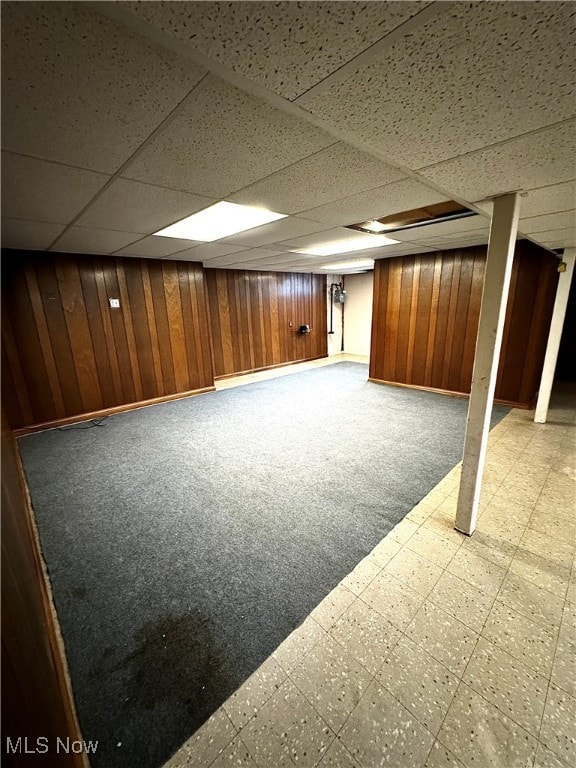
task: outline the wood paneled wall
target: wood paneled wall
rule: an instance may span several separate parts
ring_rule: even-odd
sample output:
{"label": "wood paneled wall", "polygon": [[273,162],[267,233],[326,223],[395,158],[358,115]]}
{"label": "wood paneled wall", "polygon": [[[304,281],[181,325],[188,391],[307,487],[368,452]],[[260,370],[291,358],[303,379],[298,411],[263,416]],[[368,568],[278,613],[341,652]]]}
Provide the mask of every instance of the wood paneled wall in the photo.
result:
{"label": "wood paneled wall", "polygon": [[[208,317],[203,268],[198,263],[13,251],[2,251],[3,315],[2,319],[3,363],[13,393],[7,403],[14,427],[23,427],[211,387],[213,383]],[[120,309],[110,308],[108,298],[120,299]]]}
{"label": "wood paneled wall", "polygon": [[[486,257],[486,245],[429,254],[379,260],[375,266],[374,299],[370,369],[371,379],[468,394],[470,390]],[[539,384],[557,282],[557,261],[552,255],[528,241],[520,241],[516,248],[496,392],[497,400],[529,407],[533,401]]]}
{"label": "wood paneled wall", "polygon": [[[56,768],[79,768],[84,764],[82,756],[56,751],[56,738],[76,740],[80,738],[78,725],[74,714],[70,690],[66,681],[63,653],[58,643],[48,591],[43,573],[21,466],[10,428],[2,407],[2,499],[2,750],[2,766],[50,765]],[[38,736],[48,738],[49,753],[36,756],[24,753],[24,738],[28,739],[28,749],[35,749]],[[15,754],[8,750],[7,736],[14,747],[21,736],[20,749]],[[3,380],[3,397],[9,385]]]}
{"label": "wood paneled wall", "polygon": [[[215,376],[223,376],[327,355],[326,279],[323,275],[214,269],[206,269],[206,274],[211,322]],[[308,334],[297,334],[298,326],[308,324],[312,331]]]}

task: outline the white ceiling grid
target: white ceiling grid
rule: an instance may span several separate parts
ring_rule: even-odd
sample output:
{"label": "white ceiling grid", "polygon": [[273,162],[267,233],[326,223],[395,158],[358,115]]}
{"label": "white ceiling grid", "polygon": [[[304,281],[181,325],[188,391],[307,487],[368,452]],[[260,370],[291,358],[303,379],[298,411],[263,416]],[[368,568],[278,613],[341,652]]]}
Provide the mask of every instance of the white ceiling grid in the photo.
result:
{"label": "white ceiling grid", "polygon": [[347,130],[414,170],[532,131],[574,116],[574,83],[576,79],[576,61],[570,39],[574,29],[574,6],[569,3],[542,3],[506,2],[470,3],[438,3],[438,13],[414,32],[402,38],[342,82],[336,77],[333,86],[327,81],[298,100],[308,110]]}
{"label": "white ceiling grid", "polygon": [[[197,260],[209,266],[314,271],[328,259],[289,253],[293,249],[352,236],[344,225],[454,198],[478,207],[483,216],[396,233],[399,244],[345,255],[377,258],[487,242],[491,205],[482,200],[508,191],[522,190],[520,231],[550,248],[574,245],[575,212],[576,60],[571,42],[576,8],[572,3],[287,2],[17,3],[2,3],[3,41],[3,246]],[[153,237],[151,233],[220,199],[265,206],[290,217],[213,243]]]}
{"label": "white ceiling grid", "polygon": [[142,143],[156,126],[173,110],[205,73],[202,69],[180,60],[170,52],[160,50],[77,2],[2,2],[2,87],[3,119],[2,144],[4,149],[112,174]]}
{"label": "white ceiling grid", "polygon": [[387,2],[384,13],[380,2],[357,2],[345,0],[340,2],[134,2],[126,4],[132,11],[159,29],[198,50],[289,100],[295,99],[384,37],[426,7],[428,2]]}

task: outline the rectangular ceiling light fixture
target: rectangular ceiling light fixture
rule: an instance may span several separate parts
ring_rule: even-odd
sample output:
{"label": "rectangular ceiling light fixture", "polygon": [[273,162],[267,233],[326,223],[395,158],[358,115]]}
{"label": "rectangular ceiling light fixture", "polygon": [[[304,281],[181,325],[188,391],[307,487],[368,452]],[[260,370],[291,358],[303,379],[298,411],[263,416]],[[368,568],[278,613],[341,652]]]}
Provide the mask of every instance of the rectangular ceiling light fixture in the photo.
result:
{"label": "rectangular ceiling light fixture", "polygon": [[320,268],[324,270],[328,270],[334,272],[338,272],[341,270],[360,269],[364,270],[373,268],[374,264],[374,259],[366,259],[364,260],[352,260],[324,265],[323,264]]}
{"label": "rectangular ceiling light fixture", "polygon": [[372,233],[385,231],[390,232],[429,225],[446,221],[450,221],[477,215],[476,213],[453,201],[444,202],[376,219],[368,220],[355,224],[347,225],[347,228],[361,232]]}
{"label": "rectangular ceiling light fixture", "polygon": [[387,245],[396,244],[400,241],[395,240],[383,235],[368,235],[365,237],[331,242],[293,251],[291,252],[314,256],[328,256],[371,249]]}
{"label": "rectangular ceiling light fixture", "polygon": [[226,202],[219,202],[197,213],[191,215],[153,234],[158,236],[206,242],[210,242],[287,217],[286,215],[261,208]]}

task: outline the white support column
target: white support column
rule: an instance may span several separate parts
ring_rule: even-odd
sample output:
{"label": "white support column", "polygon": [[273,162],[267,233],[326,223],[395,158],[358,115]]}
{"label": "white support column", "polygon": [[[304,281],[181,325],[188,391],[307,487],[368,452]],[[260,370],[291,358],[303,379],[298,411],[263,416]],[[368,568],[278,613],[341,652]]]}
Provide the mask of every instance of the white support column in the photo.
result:
{"label": "white support column", "polygon": [[568,301],[576,254],[576,248],[566,249],[562,259],[566,264],[566,270],[560,273],[548,340],[535,414],[534,421],[538,423],[546,423],[547,416],[557,360],[562,334]]}
{"label": "white support column", "polygon": [[519,217],[519,196],[514,193],[495,198],[490,232],[472,380],[455,525],[456,529],[468,535],[474,532],[478,509],[499,360]]}

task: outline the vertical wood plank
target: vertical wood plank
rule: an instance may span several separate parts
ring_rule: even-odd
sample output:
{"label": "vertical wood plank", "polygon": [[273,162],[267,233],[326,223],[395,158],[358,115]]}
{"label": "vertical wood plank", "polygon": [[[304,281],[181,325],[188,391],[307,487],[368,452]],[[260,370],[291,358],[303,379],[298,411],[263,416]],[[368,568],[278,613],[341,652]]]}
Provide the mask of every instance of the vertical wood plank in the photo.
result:
{"label": "vertical wood plank", "polygon": [[448,308],[443,360],[440,382],[439,386],[443,389],[448,389],[448,382],[450,375],[452,359],[452,350],[456,321],[456,315],[460,285],[462,259],[461,252],[458,250],[454,252],[452,280],[448,301]]}
{"label": "vertical wood plank", "polygon": [[[535,277],[538,287],[538,291],[533,309],[528,336],[529,341],[522,378],[519,385],[518,398],[520,402],[532,404],[540,386],[548,338],[548,331],[550,327],[558,284],[557,260],[551,254],[539,260],[539,269]],[[528,243],[522,243],[521,247],[531,248]]]}
{"label": "vertical wood plank", "polygon": [[257,306],[259,331],[259,356],[258,360],[260,368],[268,365],[268,354],[269,344],[266,335],[266,316],[264,304],[264,299],[263,284],[265,277],[260,273],[256,273]]}
{"label": "vertical wood plank", "polygon": [[504,374],[506,366],[503,361],[507,359],[510,338],[511,326],[511,316],[514,305],[517,286],[518,282],[519,266],[520,265],[519,258],[518,243],[515,250],[515,256],[513,264],[509,290],[509,294],[504,328],[496,386],[496,392],[501,392],[503,383]]}
{"label": "vertical wood plank", "polygon": [[[38,283],[42,295],[44,310],[63,397],[66,407],[67,415],[82,413],[83,405],[77,373],[65,318],[55,266],[57,259],[51,256],[38,261],[36,270]],[[37,421],[48,420],[56,415],[45,417],[51,411],[41,404],[39,411],[35,416]],[[37,374],[33,370],[24,374],[29,388],[33,385]],[[31,402],[40,404],[38,397],[31,393]],[[24,359],[21,354],[21,359],[24,364]]]}
{"label": "vertical wood plank", "polygon": [[218,270],[214,269],[206,269],[206,285],[208,300],[210,319],[210,329],[212,341],[214,372],[215,376],[222,375],[225,369],[223,358],[224,332],[221,326],[220,310],[218,298]]}
{"label": "vertical wood plank", "polygon": [[114,394],[114,405],[125,402],[116,345],[114,335],[114,331],[110,315],[104,271],[101,259],[94,259],[94,277],[98,301],[98,307],[94,307],[95,312],[99,310],[102,321],[107,354],[111,375]]}
{"label": "vertical wood plank", "polygon": [[112,368],[107,342],[97,285],[96,265],[94,260],[87,258],[78,261],[81,283],[85,301],[86,314],[93,347],[97,373],[104,407],[111,407],[117,404],[117,400]]}
{"label": "vertical wood plank", "polygon": [[271,273],[263,273],[261,282],[264,320],[264,341],[266,353],[266,365],[272,365],[274,361],[273,336],[272,321],[273,321],[271,291],[271,284],[273,277]]}
{"label": "vertical wood plank", "polygon": [[188,366],[185,351],[186,350],[182,317],[182,308],[180,298],[180,289],[175,262],[162,261],[162,270],[165,300],[171,345],[173,367],[176,392],[189,390]]}
{"label": "vertical wood plank", "polygon": [[374,378],[384,378],[385,362],[385,344],[386,336],[385,332],[387,317],[387,303],[389,276],[389,259],[384,259],[375,262],[375,278],[373,292],[374,300],[377,302],[373,311],[371,339],[371,353],[370,376]]}
{"label": "vertical wood plank", "polygon": [[143,259],[141,263],[142,267],[142,284],[144,296],[147,326],[150,339],[152,363],[154,376],[156,397],[163,393],[163,387],[161,363],[159,349],[159,343],[156,322],[148,264],[147,260]]}
{"label": "vertical wood plank", "polygon": [[161,263],[149,261],[149,272],[159,345],[159,351],[162,374],[163,390],[162,395],[171,394],[177,392],[172,352],[172,344],[167,311],[163,279],[163,267]]}
{"label": "vertical wood plank", "polygon": [[389,270],[387,290],[386,311],[384,331],[384,354],[383,379],[390,381],[397,381],[396,361],[398,333],[398,324],[400,304],[400,295],[404,262],[402,257],[389,264]]}
{"label": "vertical wood plank", "polygon": [[395,374],[398,380],[406,381],[406,374],[408,353],[409,330],[411,311],[412,289],[414,277],[414,259],[404,259],[402,267],[399,293],[398,310],[397,330],[396,337],[396,351]]}
{"label": "vertical wood plank", "polygon": [[437,388],[442,388],[442,381],[444,369],[445,351],[447,340],[447,336],[450,302],[452,294],[452,290],[454,267],[454,255],[451,253],[442,259],[442,264],[437,309],[436,328],[433,352],[433,357],[430,386]]}
{"label": "vertical wood plank", "polygon": [[66,323],[84,411],[94,411],[103,407],[102,397],[97,372],[93,346],[86,311],[78,267],[75,259],[68,258],[59,260],[56,269],[63,309]]}
{"label": "vertical wood plank", "polygon": [[418,294],[416,299],[417,307],[412,356],[412,367],[411,384],[425,386],[425,378],[429,331],[432,318],[431,308],[434,282],[434,271],[435,261],[433,257],[423,255],[420,259],[420,268],[418,278]]}
{"label": "vertical wood plank", "polygon": [[120,304],[124,325],[127,343],[128,355],[134,387],[136,400],[139,401],[143,399],[143,392],[138,355],[138,351],[134,329],[133,316],[133,311],[131,306],[126,282],[125,263],[124,259],[117,259],[115,263],[120,299]]}
{"label": "vertical wood plank", "polygon": [[419,286],[420,280],[421,260],[419,256],[415,256],[413,264],[413,271],[412,292],[410,297],[409,320],[409,325],[407,345],[407,354],[406,377],[407,382],[413,383],[413,370],[416,334],[416,325],[418,313]]}
{"label": "vertical wood plank", "polygon": [[[10,393],[12,401],[17,400],[19,409],[11,409],[8,413],[11,425],[15,428],[34,423],[34,415],[30,399],[29,388],[23,372],[19,353],[11,326],[11,321],[6,306],[6,302],[2,300],[2,388],[6,383],[6,392]],[[5,377],[8,372],[10,377]],[[10,389],[12,382],[14,386]],[[7,405],[11,404],[7,400]]]}
{"label": "vertical wood plank", "polygon": [[32,264],[26,271],[26,278],[29,295],[39,337],[42,355],[48,376],[52,398],[54,403],[57,417],[66,417],[66,411],[50,337],[42,300],[35,271]]}
{"label": "vertical wood plank", "polygon": [[234,361],[230,303],[228,297],[228,287],[227,274],[225,270],[217,270],[217,286],[218,308],[220,315],[220,321],[222,332],[222,342],[223,364],[222,374],[228,374],[234,372]]}
{"label": "vertical wood plank", "polygon": [[122,389],[122,402],[128,403],[137,401],[134,378],[133,378],[123,309],[110,308],[108,302],[110,298],[121,298],[115,259],[102,259],[102,267],[106,306],[103,311],[109,316],[113,334],[113,343],[118,362],[118,368]]}
{"label": "vertical wood plank", "polygon": [[537,294],[538,263],[528,261],[522,263],[521,269],[517,258],[516,263],[517,279],[513,299],[508,305],[506,315],[506,322],[508,333],[508,340],[506,356],[498,369],[502,371],[498,391],[503,399],[516,402],[519,394],[523,368],[528,348],[530,322],[525,313],[525,308],[530,308],[530,315],[532,315]]}
{"label": "vertical wood plank", "polygon": [[200,335],[194,332],[192,301],[193,288],[188,270],[188,265],[184,262],[176,262],[176,269],[180,298],[180,302],[182,315],[183,331],[189,387],[191,389],[200,388],[200,383],[203,379],[203,364]]}
{"label": "vertical wood plank", "polygon": [[200,337],[200,346],[203,365],[201,366],[203,387],[214,386],[214,376],[212,346],[212,339],[210,331],[210,309],[208,305],[204,270],[201,263],[194,263],[189,266],[190,279],[195,293],[195,299],[193,305],[195,328]]}
{"label": "vertical wood plank", "polygon": [[432,288],[430,310],[430,318],[427,341],[424,384],[428,387],[432,386],[432,380],[434,360],[434,352],[436,341],[436,335],[438,315],[438,310],[440,298],[440,289],[443,263],[441,255],[437,255],[435,259]]}
{"label": "vertical wood plank", "polygon": [[479,319],[484,276],[486,258],[485,249],[479,249],[475,250],[470,292],[470,299],[466,321],[464,344],[462,352],[462,361],[458,391],[466,393],[470,392],[476,341]]}
{"label": "vertical wood plank", "polygon": [[127,324],[134,341],[138,371],[138,377],[141,384],[142,399],[151,399],[157,396],[158,389],[155,374],[155,370],[144,288],[143,274],[146,260],[133,259],[125,262],[123,272],[125,285],[121,289],[121,293],[125,293],[127,297],[125,308],[129,315],[131,321]]}
{"label": "vertical wood plank", "polygon": [[447,389],[454,392],[460,391],[460,384],[468,314],[470,306],[472,277],[473,273],[474,261],[473,253],[463,252],[460,259],[460,274],[455,314],[455,320],[452,335],[451,349],[447,380]]}
{"label": "vertical wood plank", "polygon": [[279,324],[273,319],[278,317],[279,307],[277,274],[271,272],[269,283],[269,292],[270,302],[269,306],[272,349],[272,365],[276,364],[281,361],[280,334]]}

